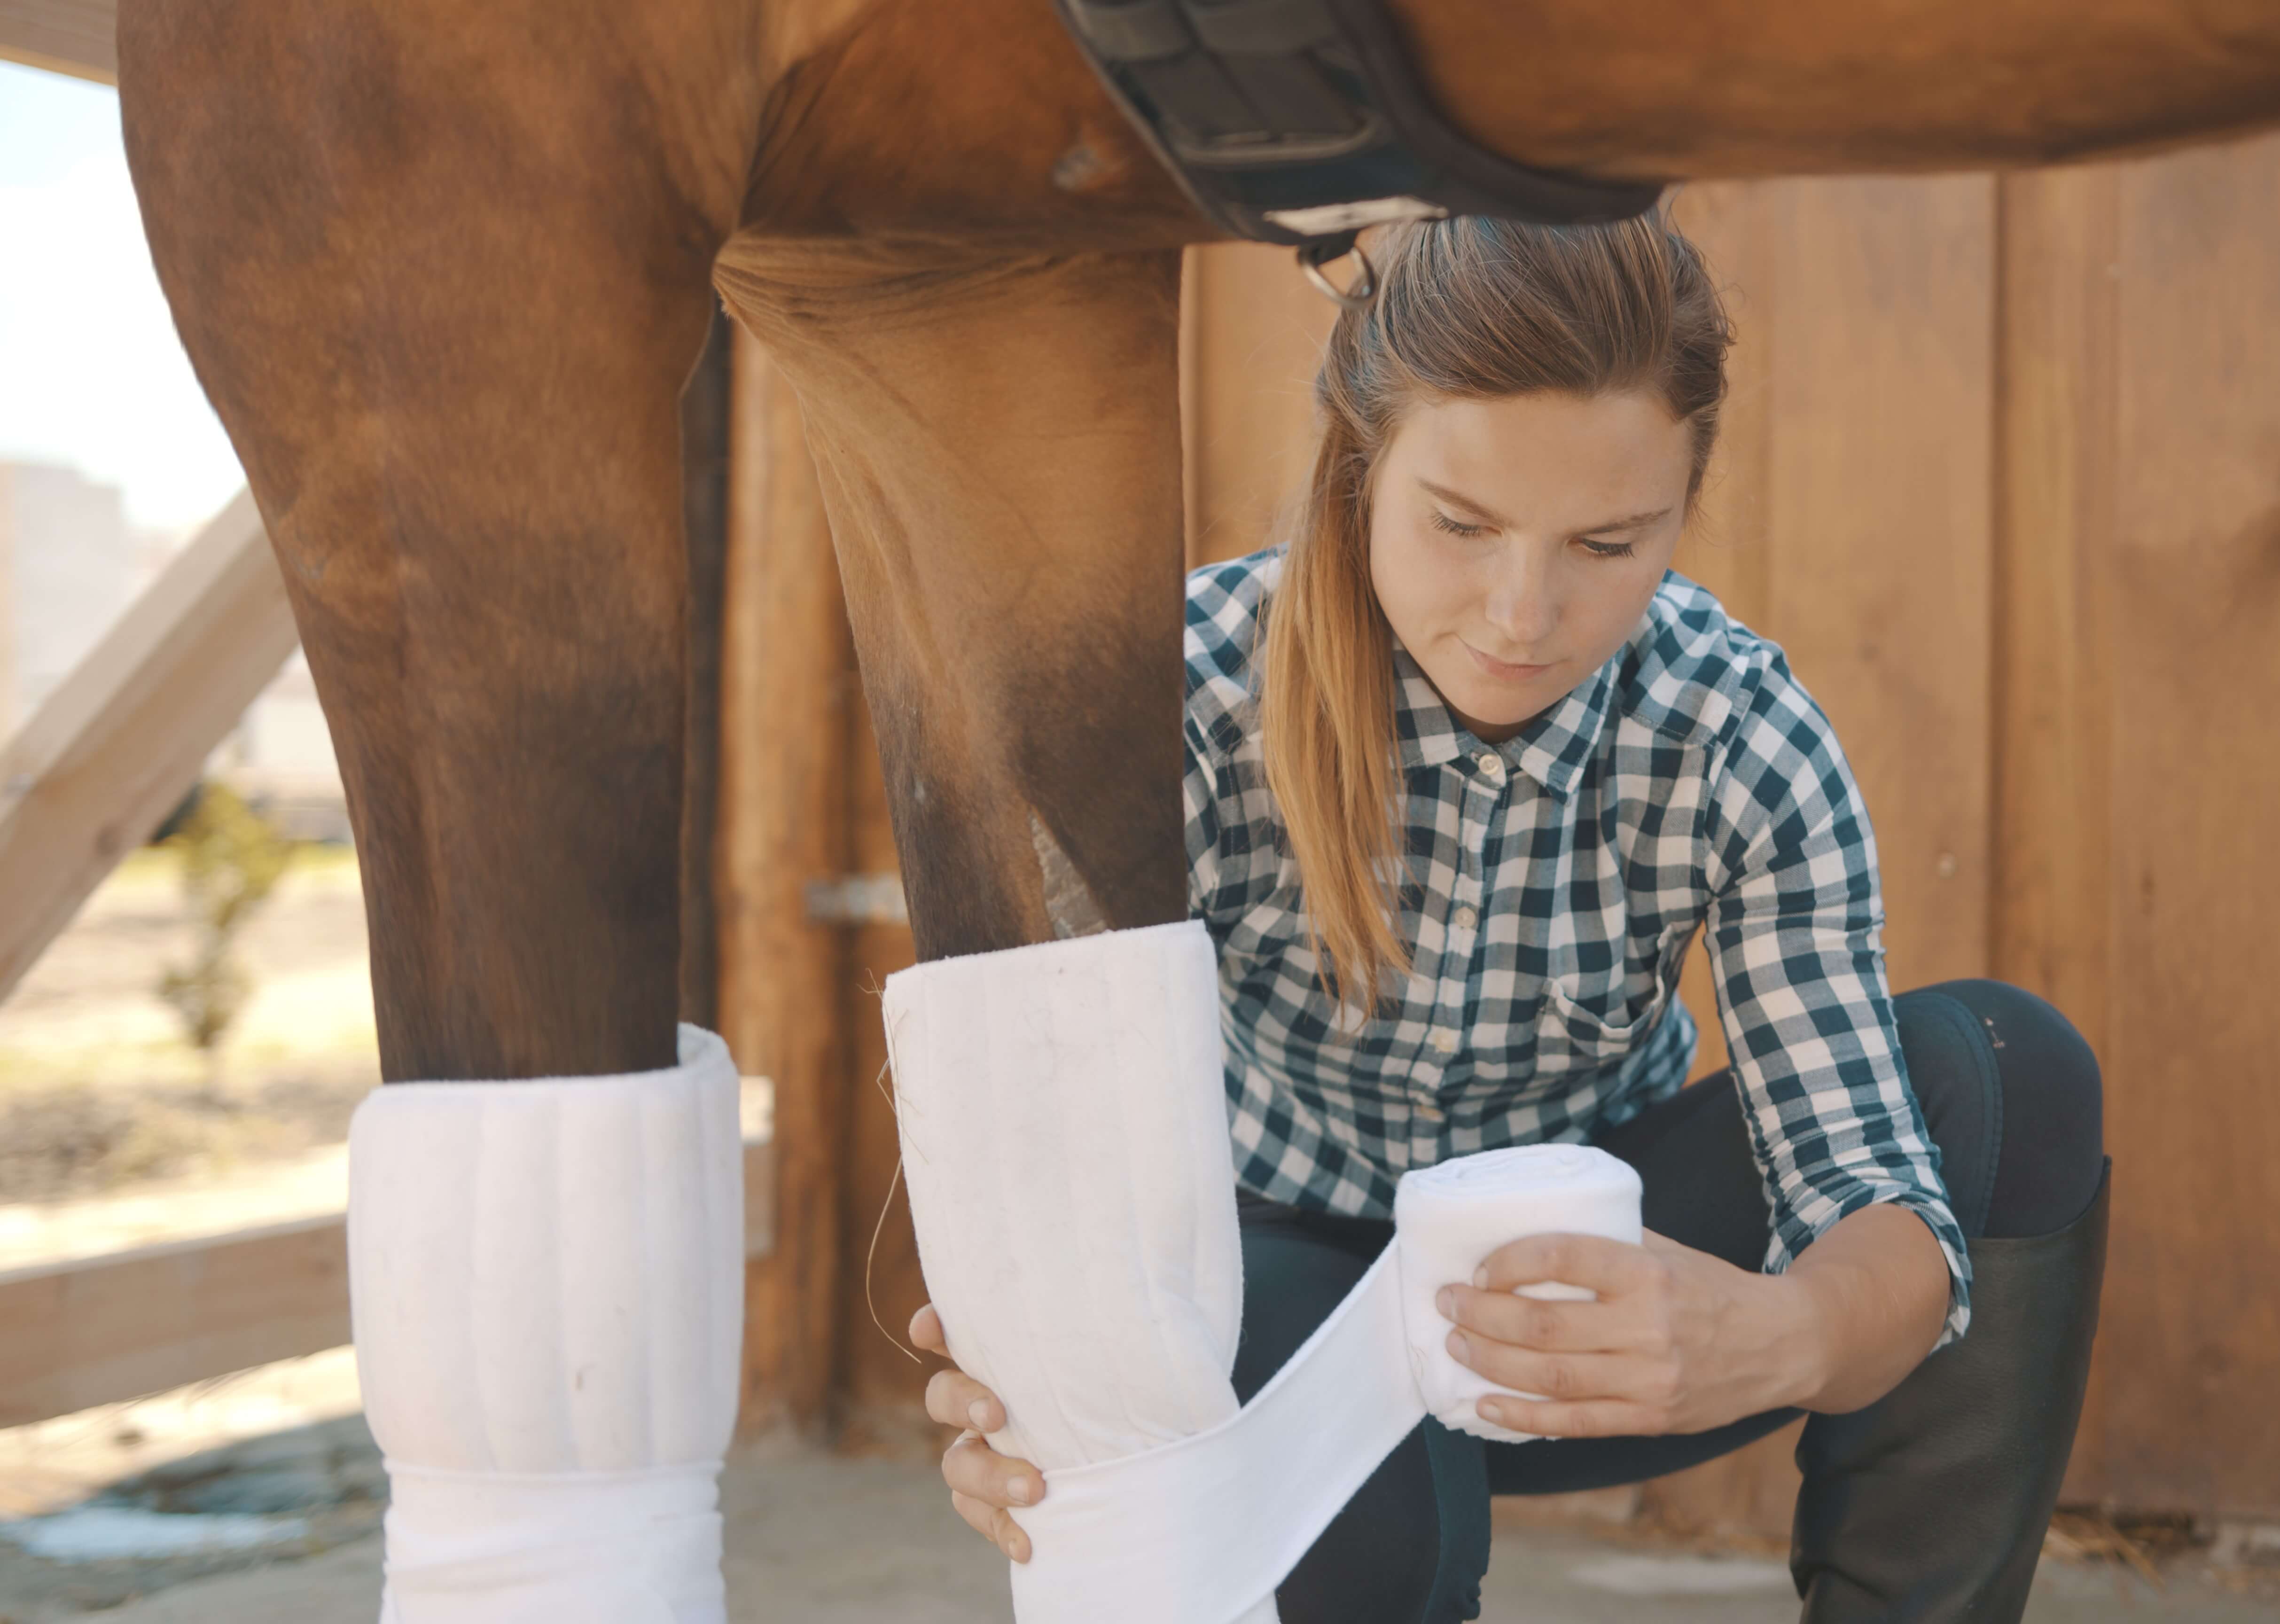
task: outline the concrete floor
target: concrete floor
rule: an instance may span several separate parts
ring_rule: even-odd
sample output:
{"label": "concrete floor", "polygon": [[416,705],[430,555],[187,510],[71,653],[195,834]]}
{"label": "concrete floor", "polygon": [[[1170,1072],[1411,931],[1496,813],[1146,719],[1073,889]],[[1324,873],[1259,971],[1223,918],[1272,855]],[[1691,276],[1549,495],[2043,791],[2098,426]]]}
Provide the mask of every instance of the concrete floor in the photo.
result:
{"label": "concrete floor", "polygon": [[[778,1443],[749,1450],[733,1460],[724,1485],[732,1620],[751,1624],[982,1624],[1009,1618],[1004,1561],[956,1518],[930,1465],[843,1459]],[[1583,1528],[1500,1528],[1484,1595],[1484,1620],[1548,1624],[1770,1624],[1797,1617],[1784,1566],[1775,1559],[1691,1555]],[[118,1589],[32,1582],[21,1552],[0,1557],[0,1622],[55,1624],[91,1618],[85,1604],[102,1605],[102,1624],[372,1624],[379,1589],[379,1540],[365,1534],[311,1557],[180,1582],[121,1604]],[[2035,1624],[2130,1624],[2161,1619],[2219,1624],[2280,1619],[2280,1585],[2262,1583],[2261,1595],[2231,1593],[2280,1576],[2280,1571],[2217,1573],[2191,1557],[2169,1563],[2158,1589],[2120,1566],[2045,1561],[2029,1619]]]}

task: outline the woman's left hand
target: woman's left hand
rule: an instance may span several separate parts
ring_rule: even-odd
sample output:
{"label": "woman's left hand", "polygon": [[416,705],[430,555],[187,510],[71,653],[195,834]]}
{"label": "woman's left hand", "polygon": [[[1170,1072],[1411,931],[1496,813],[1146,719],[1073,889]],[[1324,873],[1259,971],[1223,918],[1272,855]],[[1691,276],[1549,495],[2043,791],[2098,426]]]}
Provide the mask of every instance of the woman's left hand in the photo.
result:
{"label": "woman's left hand", "polygon": [[[1514,1394],[1483,1397],[1477,1406],[1483,1419],[1517,1431],[1562,1438],[1699,1432],[1752,1414],[1803,1402],[1822,1382],[1811,1303],[1791,1279],[1752,1274],[1649,1231],[1642,1246],[1580,1235],[1546,1234],[1512,1242],[1489,1256],[1471,1285],[1452,1284],[1438,1293],[1439,1310],[1460,1328],[1450,1334],[1449,1351],[1460,1363]],[[1593,1289],[1597,1301],[1541,1300],[1513,1295],[1515,1287],[1554,1281]]]}

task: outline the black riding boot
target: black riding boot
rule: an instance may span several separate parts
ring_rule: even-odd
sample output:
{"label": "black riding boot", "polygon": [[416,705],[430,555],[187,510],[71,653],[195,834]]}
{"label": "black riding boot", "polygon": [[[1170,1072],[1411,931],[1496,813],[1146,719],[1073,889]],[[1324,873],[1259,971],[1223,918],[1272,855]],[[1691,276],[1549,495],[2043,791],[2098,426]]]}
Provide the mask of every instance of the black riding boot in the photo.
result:
{"label": "black riding boot", "polygon": [[1813,1417],[1796,1448],[1804,1479],[1796,1507],[1791,1565],[1806,1624],[1851,1624],[1854,1620],[1972,1620],[1974,1624],[2014,1624],[2022,1616],[2083,1404],[2105,1260],[2110,1164],[2089,1207],[2068,1228],[2043,1236],[1971,1241],[1973,1320],[1965,1337],[1930,1358],[1883,1399],[1854,1413]]}

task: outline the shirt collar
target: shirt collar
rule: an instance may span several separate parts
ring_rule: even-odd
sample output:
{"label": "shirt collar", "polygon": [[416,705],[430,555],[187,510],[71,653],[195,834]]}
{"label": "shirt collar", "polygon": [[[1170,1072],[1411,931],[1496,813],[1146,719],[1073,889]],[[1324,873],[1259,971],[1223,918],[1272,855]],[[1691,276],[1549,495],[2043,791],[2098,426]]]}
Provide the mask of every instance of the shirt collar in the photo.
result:
{"label": "shirt collar", "polygon": [[1455,719],[1426,675],[1396,636],[1395,640],[1397,735],[1404,767],[1442,766],[1490,749],[1563,804],[1568,798],[1576,778],[1599,742],[1611,705],[1615,668],[1627,650],[1619,649],[1603,666],[1506,742],[1485,746]]}

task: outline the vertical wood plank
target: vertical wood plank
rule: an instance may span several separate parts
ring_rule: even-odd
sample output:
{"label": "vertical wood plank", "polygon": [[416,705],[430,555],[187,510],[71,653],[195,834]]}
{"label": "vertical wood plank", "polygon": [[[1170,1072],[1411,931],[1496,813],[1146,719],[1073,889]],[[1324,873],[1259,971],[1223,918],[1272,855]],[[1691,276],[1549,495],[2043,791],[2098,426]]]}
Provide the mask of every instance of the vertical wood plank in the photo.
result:
{"label": "vertical wood plank", "polygon": [[[2048,999],[2069,1016],[2100,1057],[2110,1057],[2114,922],[2110,827],[2117,793],[2111,764],[2112,671],[2107,581],[2114,543],[2116,358],[2119,312],[2118,169],[2107,165],[2009,176],[2002,181],[1995,652],[1992,769],[1994,835],[1990,897],[1991,973]],[[2105,1459],[2103,1412],[2112,1339],[2102,1339],[2062,1497],[2069,1503],[2101,1499],[2114,1487]],[[2118,1227],[2140,1198],[2126,1157],[2115,1194]]]}
{"label": "vertical wood plank", "polygon": [[2280,138],[2122,166],[2118,181],[2118,336],[2112,580],[2112,999],[2107,1030],[2107,1115],[2118,1188],[2105,1320],[2104,1443],[2110,1480],[2134,1502],[2266,1518],[2280,1512],[2280,1095],[2272,1085],[2280,1012],[2270,986],[2280,872],[2274,808],[2280,804]]}
{"label": "vertical wood plank", "polygon": [[1203,257],[1211,251],[1211,245],[1190,245],[1182,252],[1177,349],[1179,407],[1182,428],[1182,480],[1183,526],[1183,567],[1190,570],[1207,561],[1199,555],[1198,543],[1202,527],[1199,511],[1199,453],[1198,442],[1201,427],[1202,373],[1208,363],[1202,346],[1202,309],[1208,268]]}
{"label": "vertical wood plank", "polygon": [[1241,557],[1267,544],[1279,508],[1305,478],[1313,442],[1312,381],[1337,309],[1305,281],[1287,250],[1259,244],[1216,244],[1189,250],[1183,280],[1182,393],[1189,520],[1188,566]]}
{"label": "vertical wood plank", "polygon": [[[846,1260],[841,1317],[847,1403],[840,1434],[841,1447],[852,1452],[902,1453],[916,1445],[940,1448],[923,1411],[924,1386],[939,1362],[931,1356],[914,1360],[903,1348],[911,1315],[928,1299],[905,1190],[898,1176],[900,1149],[879,996],[887,976],[915,962],[914,943],[908,925],[874,922],[854,927],[850,935],[851,974],[844,987],[851,1069],[848,1079],[850,1122],[842,1249]],[[898,862],[867,704],[858,702],[852,711],[851,816],[853,864],[859,873],[892,873]]]}
{"label": "vertical wood plank", "polygon": [[731,415],[734,441],[722,650],[720,808],[716,867],[720,921],[721,1029],[742,1071],[774,1079],[777,1207],[774,1248],[748,1271],[743,1428],[813,1427],[824,1420],[836,1372],[846,1051],[843,996],[845,956],[839,931],[806,917],[805,885],[844,872],[848,852],[848,701],[851,642],[835,557],[794,395],[754,341],[737,332]]}
{"label": "vertical wood plank", "polygon": [[682,864],[681,1019],[710,1028],[718,1028],[719,934],[712,871],[720,810],[720,649],[727,553],[734,322],[716,304],[707,339],[681,398],[683,507],[688,571]]}
{"label": "vertical wood plank", "polygon": [[1732,615],[1752,626],[1762,618],[1768,598],[1768,508],[1771,445],[1775,426],[1770,323],[1779,292],[1775,259],[1773,191],[1764,183],[1729,181],[1690,184],[1681,190],[1672,208],[1675,222],[1698,249],[1724,302],[1733,332],[1718,442],[1693,516],[1673,566],[1712,591]]}
{"label": "vertical wood plank", "polygon": [[1989,837],[1995,181],[1982,176],[1779,181],[1771,189],[1777,298],[1768,322],[1776,428],[1770,445],[1763,630],[1788,650],[1793,667],[1833,720],[1860,781],[1876,831],[1888,919],[1888,966],[1895,989],[1986,972]]}

